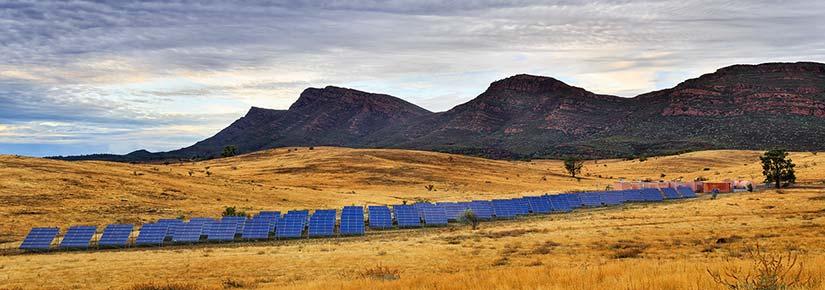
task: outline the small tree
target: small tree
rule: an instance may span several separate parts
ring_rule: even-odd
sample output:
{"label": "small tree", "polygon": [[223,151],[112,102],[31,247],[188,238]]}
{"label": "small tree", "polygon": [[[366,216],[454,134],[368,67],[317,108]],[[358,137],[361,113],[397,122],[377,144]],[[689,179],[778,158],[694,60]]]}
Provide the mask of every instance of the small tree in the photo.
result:
{"label": "small tree", "polygon": [[785,186],[794,183],[796,179],[794,171],[795,165],[789,157],[788,159],[788,153],[784,150],[776,149],[765,152],[763,156],[759,158],[762,160],[763,174],[765,177],[765,183],[774,183],[776,188],[781,188],[785,183]]}
{"label": "small tree", "polygon": [[235,145],[228,145],[223,148],[223,151],[221,155],[223,157],[228,157],[235,156],[237,153],[237,149]]}
{"label": "small tree", "polygon": [[578,159],[572,158],[568,158],[564,160],[564,169],[574,178],[580,173],[584,163],[584,161]]}
{"label": "small tree", "polygon": [[222,212],[222,216],[246,216],[246,213],[243,211],[238,211],[234,206],[232,207],[226,207],[223,213]]}
{"label": "small tree", "polygon": [[472,229],[475,230],[478,228],[479,220],[478,216],[470,209],[466,209],[468,210],[465,210],[460,219],[462,223],[466,224],[471,225]]}

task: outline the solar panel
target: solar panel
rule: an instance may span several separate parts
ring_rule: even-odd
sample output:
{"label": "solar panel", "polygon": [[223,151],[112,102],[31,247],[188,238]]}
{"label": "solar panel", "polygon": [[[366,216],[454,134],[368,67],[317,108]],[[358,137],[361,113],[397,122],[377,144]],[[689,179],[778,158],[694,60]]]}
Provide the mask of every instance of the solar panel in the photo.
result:
{"label": "solar panel", "polygon": [[269,231],[274,232],[277,225],[277,224],[281,218],[281,213],[278,211],[262,211],[256,216],[258,217],[262,217],[267,219],[270,220],[270,227]]}
{"label": "solar panel", "polygon": [[662,201],[664,200],[662,195],[659,189],[653,188],[646,188],[641,190],[641,195],[643,200],[646,201],[653,202]]}
{"label": "solar panel", "polygon": [[424,206],[424,221],[425,225],[430,226],[448,225],[448,220],[446,214],[445,208],[443,206],[433,205]]}
{"label": "solar panel", "polygon": [[32,228],[20,246],[20,249],[25,250],[33,251],[34,250],[46,250],[50,249],[52,242],[59,232],[59,229],[56,227],[36,227]]}
{"label": "solar panel", "polygon": [[138,236],[135,241],[135,245],[162,245],[164,240],[168,234],[170,227],[170,223],[163,223],[160,222],[156,223],[145,224],[141,226]]}
{"label": "solar panel", "polygon": [[399,228],[420,227],[421,225],[421,220],[419,216],[418,212],[413,206],[407,205],[394,205],[393,209],[395,213],[395,217]]}
{"label": "solar panel", "polygon": [[193,219],[188,222],[178,226],[173,235],[172,241],[176,243],[195,243],[200,241],[200,237],[205,232],[204,227],[207,222],[204,220],[199,220]]}
{"label": "solar panel", "polygon": [[567,200],[567,202],[568,206],[572,209],[580,208],[584,206],[583,205],[582,200],[581,200],[579,195],[574,193],[566,193],[559,196],[561,196]]}
{"label": "solar panel", "polygon": [[530,205],[528,200],[523,198],[512,198],[514,199],[509,199],[512,201],[513,207],[517,215],[528,215],[531,211]]}
{"label": "solar panel", "polygon": [[494,209],[496,219],[504,219],[515,218],[516,214],[515,204],[510,200],[495,199],[491,201]]}
{"label": "solar panel", "polygon": [[644,201],[644,199],[641,194],[641,190],[623,190],[625,191],[621,191],[625,200],[628,202],[637,202]]}
{"label": "solar panel", "polygon": [[223,219],[219,222],[213,223],[209,229],[205,231],[208,241],[214,242],[218,242],[233,241],[237,233],[238,225],[241,221],[238,219]]}
{"label": "solar panel", "polygon": [[578,195],[582,203],[585,207],[598,207],[602,206],[600,195],[600,193],[596,192],[582,192],[584,193],[579,193]]}
{"label": "solar panel", "polygon": [[549,202],[553,212],[568,212],[572,211],[572,209],[568,202],[569,199],[562,195],[544,195]]}
{"label": "solar panel", "polygon": [[126,247],[131,234],[134,227],[132,224],[109,224],[104,230],[100,240],[98,242],[98,247]]}
{"label": "solar panel", "polygon": [[419,218],[423,219],[424,217],[424,207],[428,205],[430,205],[430,203],[419,202],[414,204],[413,205],[419,215]]}
{"label": "solar panel", "polygon": [[681,187],[677,187],[677,191],[680,193],[683,198],[693,198],[697,197],[696,193],[691,189],[687,187],[679,186]]}
{"label": "solar panel", "polygon": [[551,212],[551,208],[550,204],[548,200],[540,196],[529,196],[524,198],[529,202],[531,209],[532,213],[542,214],[546,214]]}
{"label": "solar panel", "polygon": [[362,206],[345,206],[342,211],[341,220],[339,231],[341,235],[364,235],[365,231],[364,210]]}
{"label": "solar panel", "polygon": [[309,221],[308,236],[313,237],[328,237],[334,235],[334,231],[336,219],[337,211],[333,209],[327,210],[315,210],[311,217]]}
{"label": "solar panel", "polygon": [[174,234],[177,230],[180,227],[184,224],[183,220],[179,219],[160,219],[157,223],[166,225],[168,227],[166,235],[163,239],[172,239],[172,238]]}
{"label": "solar panel", "polygon": [[470,210],[472,210],[476,217],[483,220],[487,220],[492,219],[494,212],[491,201],[475,200],[469,203]]}
{"label": "solar panel", "polygon": [[599,195],[601,203],[607,206],[611,206],[620,205],[623,203],[623,196],[620,192],[614,191],[608,191],[606,192],[600,192]]}
{"label": "solar panel", "polygon": [[388,229],[392,228],[392,216],[389,207],[385,206],[368,206],[369,220],[369,225],[371,229]]}
{"label": "solar panel", "polygon": [[276,237],[280,239],[285,238],[299,238],[303,236],[303,232],[306,226],[307,220],[309,214],[307,210],[299,210],[297,211],[290,211],[286,214],[280,220],[276,228]]}
{"label": "solar panel", "polygon": [[667,199],[679,199],[681,198],[678,192],[673,188],[663,188],[662,190],[664,194]]}
{"label": "solar panel", "polygon": [[222,217],[221,222],[225,222],[228,221],[232,222],[236,224],[236,234],[242,234],[246,223],[247,218],[244,216],[226,216]]}
{"label": "solar panel", "polygon": [[198,223],[203,225],[202,234],[203,235],[209,232],[210,231],[212,226],[218,222],[215,219],[211,218],[198,217],[194,217],[189,220],[189,223]]}
{"label": "solar panel", "polygon": [[67,231],[60,243],[59,248],[64,249],[85,249],[89,247],[90,242],[94,235],[96,231],[96,226],[71,226]]}
{"label": "solar panel", "polygon": [[272,225],[277,218],[274,216],[256,216],[251,219],[247,220],[242,235],[242,239],[253,240],[268,239],[271,231],[274,227]]}

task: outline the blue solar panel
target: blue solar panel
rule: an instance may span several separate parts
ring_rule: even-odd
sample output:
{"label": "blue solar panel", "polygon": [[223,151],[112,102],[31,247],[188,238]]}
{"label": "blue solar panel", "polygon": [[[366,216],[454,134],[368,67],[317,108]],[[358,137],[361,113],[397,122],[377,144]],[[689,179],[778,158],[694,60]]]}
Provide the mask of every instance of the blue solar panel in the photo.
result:
{"label": "blue solar panel", "polygon": [[517,213],[515,208],[516,206],[512,200],[505,200],[497,199],[491,201],[492,203],[496,219],[505,219],[514,218]]}
{"label": "blue solar panel", "polygon": [[62,249],[71,249],[69,248],[83,249],[88,248],[91,240],[96,232],[96,226],[74,226],[69,228],[60,243],[59,247]]}
{"label": "blue solar panel", "polygon": [[582,192],[584,193],[579,193],[578,195],[582,203],[585,207],[598,207],[602,206],[600,195],[600,193],[596,192]]}
{"label": "blue solar panel", "polygon": [[425,206],[430,205],[430,203],[420,202],[413,204],[413,206],[416,210],[419,215],[419,218],[423,219],[424,217],[424,210]]}
{"label": "blue solar panel", "polygon": [[509,199],[512,201],[513,207],[517,215],[526,215],[530,214],[531,210],[530,205],[528,200],[523,198],[515,198],[513,199]]}
{"label": "blue solar panel", "polygon": [[551,208],[553,212],[568,212],[572,211],[572,209],[568,202],[569,199],[562,195],[545,195],[545,197],[550,203]]}
{"label": "blue solar panel", "polygon": [[188,222],[178,226],[173,235],[172,241],[176,243],[195,243],[200,241],[200,237],[204,234],[204,226],[208,221],[197,219],[193,219]]}
{"label": "blue solar panel", "polygon": [[395,213],[395,217],[399,228],[420,227],[421,225],[421,220],[419,216],[418,212],[413,206],[407,205],[394,205],[393,209]]}
{"label": "blue solar panel", "polygon": [[180,227],[184,224],[183,220],[177,219],[161,219],[156,223],[165,225],[168,227],[166,235],[164,238],[167,239],[172,239],[172,238],[174,234],[177,230]]}
{"label": "blue solar panel", "polygon": [[212,218],[208,218],[197,217],[189,219],[189,223],[198,223],[203,225],[202,234],[203,235],[204,235],[209,232],[210,232],[212,226],[218,222],[214,219]]}
{"label": "blue solar panel", "polygon": [[432,226],[447,225],[448,221],[446,214],[445,207],[436,205],[429,204],[431,205],[424,206],[424,221],[425,225]]}
{"label": "blue solar panel", "polygon": [[337,211],[333,209],[328,210],[316,210],[311,216],[309,221],[308,236],[313,237],[328,237],[334,235],[334,231],[337,213]]}
{"label": "blue solar panel", "polygon": [[619,205],[623,203],[623,195],[620,193],[616,191],[608,191],[606,192],[600,192],[599,195],[601,203],[606,206],[612,206]]}
{"label": "blue solar panel", "polygon": [[227,221],[235,223],[237,225],[236,232],[238,234],[242,234],[246,223],[247,218],[244,216],[224,216],[226,217],[222,217],[221,222],[225,222]]}
{"label": "blue solar panel", "polygon": [[345,206],[342,211],[341,220],[339,231],[341,235],[364,235],[365,231],[364,210],[362,206]]}
{"label": "blue solar panel", "polygon": [[550,204],[548,200],[540,196],[532,196],[524,198],[530,203],[530,207],[532,212],[538,214],[546,214],[551,212],[551,208]]}
{"label": "blue solar panel", "polygon": [[641,194],[641,190],[625,190],[621,192],[623,193],[624,199],[628,202],[637,202],[644,201],[644,199]]}
{"label": "blue solar panel", "polygon": [[270,221],[270,227],[269,231],[274,233],[277,225],[281,218],[281,215],[279,211],[262,211],[256,216],[265,218]]}
{"label": "blue solar panel", "polygon": [[233,241],[237,233],[238,229],[238,225],[242,221],[238,219],[223,219],[219,222],[213,223],[209,229],[205,231],[208,241],[214,242],[218,242]]}
{"label": "blue solar panel", "polygon": [[680,193],[683,198],[693,198],[697,197],[697,196],[693,190],[687,187],[679,186],[681,187],[677,187],[677,191]]}
{"label": "blue solar panel", "polygon": [[476,217],[483,220],[487,220],[492,219],[494,213],[491,201],[473,200],[475,201],[470,202],[469,206],[470,210],[472,210]]}
{"label": "blue solar panel", "polygon": [[567,202],[568,206],[572,209],[580,208],[584,206],[583,205],[582,200],[581,200],[579,195],[575,193],[566,193],[560,195],[567,200]]}
{"label": "blue solar panel", "polygon": [[678,192],[673,188],[663,188],[662,190],[664,194],[667,199],[679,199],[681,198]]}
{"label": "blue solar panel", "polygon": [[164,240],[168,234],[170,227],[170,223],[159,223],[155,223],[145,224],[141,226],[138,236],[135,242],[136,245],[162,245]]}
{"label": "blue solar panel", "polygon": [[101,238],[98,242],[98,246],[103,247],[126,247],[131,234],[134,227],[132,224],[112,224],[107,226],[104,230]]}
{"label": "blue solar panel", "polygon": [[303,232],[306,226],[307,220],[310,213],[306,210],[299,210],[297,211],[291,211],[287,212],[279,222],[276,228],[276,237],[280,239],[283,238],[299,238],[303,236]]}
{"label": "blue solar panel", "polygon": [[46,250],[50,249],[52,242],[59,232],[59,229],[56,227],[38,227],[34,229],[33,227],[20,246],[20,249],[27,250]]}
{"label": "blue solar panel", "polygon": [[662,195],[659,189],[653,188],[646,188],[641,190],[641,195],[643,200],[646,201],[654,202],[658,201],[662,201],[664,200]]}
{"label": "blue solar panel", "polygon": [[368,206],[369,218],[369,225],[371,229],[388,229],[392,228],[392,216],[389,207],[385,206]]}
{"label": "blue solar panel", "polygon": [[277,218],[274,216],[256,216],[251,219],[247,220],[242,235],[242,239],[253,240],[268,239],[271,231],[275,227],[271,226]]}

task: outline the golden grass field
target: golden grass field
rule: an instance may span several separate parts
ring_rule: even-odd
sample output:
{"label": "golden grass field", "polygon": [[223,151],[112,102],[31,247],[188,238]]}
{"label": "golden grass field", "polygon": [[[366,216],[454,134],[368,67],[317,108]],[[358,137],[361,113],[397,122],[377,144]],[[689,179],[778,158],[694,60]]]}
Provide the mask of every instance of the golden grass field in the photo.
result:
{"label": "golden grass field", "polygon": [[[148,286],[175,286],[180,289],[256,288],[333,289],[725,289],[713,282],[707,271],[751,263],[743,249],[758,243],[772,253],[793,252],[802,258],[805,276],[825,277],[825,170],[825,154],[794,153],[799,187],[788,190],[727,194],[714,201],[704,196],[699,199],[651,204],[639,204],[485,223],[475,231],[466,226],[374,232],[362,237],[96,251],[23,254],[13,251],[31,226],[68,226],[78,224],[138,223],[177,216],[218,216],[225,206],[234,206],[252,213],[262,209],[339,208],[344,205],[392,204],[424,198],[432,201],[481,199],[603,188],[619,179],[667,179],[705,177],[715,181],[727,178],[761,180],[760,151],[708,151],[630,161],[604,160],[586,162],[581,181],[563,175],[561,161],[507,162],[421,151],[325,148],[282,148],[230,158],[183,164],[127,164],[103,162],[69,162],[0,155],[0,238],[4,249],[0,258],[0,289],[152,289]],[[825,289],[817,278],[802,288]],[[424,189],[430,183],[436,191]]]}

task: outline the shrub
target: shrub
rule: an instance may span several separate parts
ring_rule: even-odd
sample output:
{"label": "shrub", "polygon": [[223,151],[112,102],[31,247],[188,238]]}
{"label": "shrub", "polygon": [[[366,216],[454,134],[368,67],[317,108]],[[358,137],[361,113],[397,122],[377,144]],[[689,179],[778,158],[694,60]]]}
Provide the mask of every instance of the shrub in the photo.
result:
{"label": "shrub", "polygon": [[433,191],[435,190],[434,185],[430,184],[426,185],[425,188],[429,191]]}
{"label": "shrub", "polygon": [[478,216],[470,209],[466,209],[460,218],[461,222],[467,224],[471,226],[474,231],[478,228],[479,220]]}
{"label": "shrub", "polygon": [[226,207],[223,213],[222,212],[222,216],[247,216],[247,214],[243,211],[238,211],[234,206],[232,207]]}
{"label": "shrub", "polygon": [[805,289],[811,288],[818,282],[812,277],[805,274],[803,265],[799,260],[798,255],[790,251],[783,254],[771,253],[767,252],[758,245],[746,248],[746,257],[752,260],[750,269],[745,269],[730,266],[714,271],[707,269],[707,271],[715,283],[730,289],[789,289],[797,287]]}
{"label": "shrub", "polygon": [[356,273],[356,277],[363,279],[388,280],[396,280],[400,278],[400,270],[386,266],[379,265],[374,267],[365,269]]}

